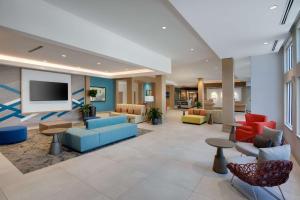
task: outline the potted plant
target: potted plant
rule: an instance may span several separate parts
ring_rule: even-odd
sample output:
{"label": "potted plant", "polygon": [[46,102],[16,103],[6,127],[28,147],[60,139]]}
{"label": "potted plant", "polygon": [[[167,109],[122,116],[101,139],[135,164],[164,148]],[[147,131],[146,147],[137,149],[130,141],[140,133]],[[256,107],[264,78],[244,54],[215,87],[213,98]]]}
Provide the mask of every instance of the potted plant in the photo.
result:
{"label": "potted plant", "polygon": [[151,120],[152,124],[155,125],[159,124],[161,122],[162,114],[159,109],[160,108],[151,108],[148,113],[147,116],[148,114],[148,119]]}
{"label": "potted plant", "polygon": [[202,107],[202,102],[201,101],[197,101],[196,104],[196,106],[198,109]]}
{"label": "potted plant", "polygon": [[82,115],[83,119],[84,119],[89,116],[90,110],[90,104],[86,104],[82,105],[82,107],[80,109],[80,110],[82,113]]}
{"label": "potted plant", "polygon": [[89,90],[89,96],[93,98],[95,98],[97,94],[97,90],[93,89]]}
{"label": "potted plant", "polygon": [[[95,117],[96,115],[96,107],[92,105],[90,105],[90,109],[89,116]],[[97,90],[96,89],[93,89],[89,90],[89,95],[91,98],[95,98],[97,94]]]}

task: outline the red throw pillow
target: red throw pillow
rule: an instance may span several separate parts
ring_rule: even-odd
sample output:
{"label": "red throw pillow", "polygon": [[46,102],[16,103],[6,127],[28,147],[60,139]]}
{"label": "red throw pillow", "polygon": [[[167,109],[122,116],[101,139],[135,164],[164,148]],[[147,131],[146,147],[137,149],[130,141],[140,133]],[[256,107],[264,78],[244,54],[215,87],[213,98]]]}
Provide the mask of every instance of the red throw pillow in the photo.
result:
{"label": "red throw pillow", "polygon": [[207,114],[205,110],[200,110],[200,115],[202,116],[206,116],[206,114]]}
{"label": "red throw pillow", "polygon": [[193,109],[189,109],[188,112],[189,115],[193,115],[194,113]]}
{"label": "red throw pillow", "polygon": [[200,110],[198,109],[194,109],[194,115],[200,115]]}

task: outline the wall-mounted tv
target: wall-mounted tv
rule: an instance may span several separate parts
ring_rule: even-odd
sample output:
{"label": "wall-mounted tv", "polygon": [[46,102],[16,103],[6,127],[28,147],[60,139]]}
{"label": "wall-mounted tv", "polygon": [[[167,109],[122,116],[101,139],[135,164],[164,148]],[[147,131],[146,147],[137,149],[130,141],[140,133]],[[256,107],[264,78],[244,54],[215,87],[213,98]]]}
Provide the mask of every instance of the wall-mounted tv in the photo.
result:
{"label": "wall-mounted tv", "polygon": [[30,80],[30,101],[68,101],[68,83],[55,82],[51,82],[41,81]]}

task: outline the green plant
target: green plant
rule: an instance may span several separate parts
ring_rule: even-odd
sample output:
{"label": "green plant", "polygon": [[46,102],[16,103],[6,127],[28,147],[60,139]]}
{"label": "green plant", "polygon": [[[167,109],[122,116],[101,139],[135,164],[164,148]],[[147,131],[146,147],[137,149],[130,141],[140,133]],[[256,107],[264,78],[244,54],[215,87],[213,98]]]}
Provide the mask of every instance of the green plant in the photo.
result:
{"label": "green plant", "polygon": [[96,97],[97,93],[97,90],[93,89],[89,90],[89,96],[94,97]]}
{"label": "green plant", "polygon": [[147,114],[149,120],[153,120],[152,121],[156,119],[160,119],[162,116],[162,112],[160,112],[159,108],[150,108],[150,109]]}
{"label": "green plant", "polygon": [[80,109],[81,112],[85,115],[89,114],[90,110],[90,104],[86,104],[82,105],[82,107]]}
{"label": "green plant", "polygon": [[202,107],[202,102],[201,101],[197,101],[196,104],[197,109],[198,108]]}

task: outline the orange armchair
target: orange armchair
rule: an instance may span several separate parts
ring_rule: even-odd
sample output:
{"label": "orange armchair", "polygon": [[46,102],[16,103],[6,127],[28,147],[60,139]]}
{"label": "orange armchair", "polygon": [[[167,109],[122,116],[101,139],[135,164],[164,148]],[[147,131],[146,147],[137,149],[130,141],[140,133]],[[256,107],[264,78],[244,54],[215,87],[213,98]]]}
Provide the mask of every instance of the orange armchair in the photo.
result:
{"label": "orange armchair", "polygon": [[266,127],[274,129],[276,128],[276,122],[274,121],[268,121],[267,117],[265,115],[251,114],[247,113],[249,114],[245,114],[246,121],[239,121],[238,123],[242,124],[243,126],[237,128],[236,131],[236,140],[239,141],[252,143],[255,136],[262,133],[263,131],[263,127]]}

